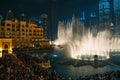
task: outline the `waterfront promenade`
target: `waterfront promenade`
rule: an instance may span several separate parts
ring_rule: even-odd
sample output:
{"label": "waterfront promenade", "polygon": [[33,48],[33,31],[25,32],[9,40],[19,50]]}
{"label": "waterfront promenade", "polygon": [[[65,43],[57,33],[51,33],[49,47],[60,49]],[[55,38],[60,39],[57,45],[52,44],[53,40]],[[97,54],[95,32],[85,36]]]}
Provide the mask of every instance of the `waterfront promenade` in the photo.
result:
{"label": "waterfront promenade", "polygon": [[39,58],[37,58],[33,56],[29,55],[25,53],[20,53],[20,51],[17,55],[17,53],[12,54],[8,54],[4,55],[1,59],[0,57],[0,80],[120,80],[120,71],[110,72],[100,74],[88,75],[84,76],[76,77],[76,79],[72,79],[71,76],[67,78],[63,78],[65,77],[59,75],[59,74],[55,72],[57,71],[51,70],[52,65],[50,68],[45,68],[39,65],[39,64],[43,62],[47,62],[47,60]]}

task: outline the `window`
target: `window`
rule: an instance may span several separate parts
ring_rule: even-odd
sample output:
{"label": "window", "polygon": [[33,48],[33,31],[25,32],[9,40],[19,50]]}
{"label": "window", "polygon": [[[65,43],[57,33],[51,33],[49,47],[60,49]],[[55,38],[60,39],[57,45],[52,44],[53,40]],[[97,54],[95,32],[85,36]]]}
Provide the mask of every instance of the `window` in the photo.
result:
{"label": "window", "polygon": [[6,49],[8,49],[8,45],[6,43],[4,47]]}
{"label": "window", "polygon": [[8,22],[7,26],[11,26]]}
{"label": "window", "polygon": [[15,35],[15,33],[12,33],[12,35]]}
{"label": "window", "polygon": [[1,32],[1,35],[4,35],[4,32]]}
{"label": "window", "polygon": [[4,29],[5,28],[1,28],[2,32]]}
{"label": "window", "polygon": [[20,31],[20,29],[16,29],[16,31]]}
{"label": "window", "polygon": [[21,30],[24,31],[24,29]]}
{"label": "window", "polygon": [[28,28],[28,24],[26,24],[26,28]]}
{"label": "window", "polygon": [[22,41],[24,41],[24,37],[22,37]]}
{"label": "window", "polygon": [[23,32],[22,35],[25,35]]}
{"label": "window", "polygon": [[20,28],[20,24],[18,24],[17,23],[16,28]]}
{"label": "window", "polygon": [[33,34],[28,34],[31,36]]}
{"label": "window", "polygon": [[12,24],[12,27],[15,27],[15,24]]}
{"label": "window", "polygon": [[10,28],[7,28],[7,31],[10,31]]}
{"label": "window", "polygon": [[32,39],[29,40],[32,41]]}
{"label": "window", "polygon": [[43,34],[39,35],[42,36],[43,36]]}
{"label": "window", "polygon": [[1,22],[1,26],[5,26],[5,23],[3,22]]}
{"label": "window", "polygon": [[15,29],[12,29],[12,31],[15,31]]}
{"label": "window", "polygon": [[26,26],[22,25],[23,28]]}
{"label": "window", "polygon": [[29,30],[29,32],[32,32],[32,30]]}

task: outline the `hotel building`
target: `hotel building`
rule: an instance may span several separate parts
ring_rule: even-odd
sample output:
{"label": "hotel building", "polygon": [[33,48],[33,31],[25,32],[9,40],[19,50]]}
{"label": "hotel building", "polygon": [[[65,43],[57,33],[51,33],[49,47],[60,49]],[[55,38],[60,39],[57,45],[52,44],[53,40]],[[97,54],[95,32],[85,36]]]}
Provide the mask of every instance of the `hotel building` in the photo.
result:
{"label": "hotel building", "polygon": [[39,26],[31,21],[27,22],[25,19],[25,15],[23,14],[21,15],[21,19],[19,21],[16,19],[14,19],[13,14],[9,9],[8,15],[7,13],[7,18],[4,20],[0,21],[0,38],[7,38],[12,39],[13,48],[14,47],[49,47],[49,41],[46,41],[44,38],[44,30],[42,26]]}

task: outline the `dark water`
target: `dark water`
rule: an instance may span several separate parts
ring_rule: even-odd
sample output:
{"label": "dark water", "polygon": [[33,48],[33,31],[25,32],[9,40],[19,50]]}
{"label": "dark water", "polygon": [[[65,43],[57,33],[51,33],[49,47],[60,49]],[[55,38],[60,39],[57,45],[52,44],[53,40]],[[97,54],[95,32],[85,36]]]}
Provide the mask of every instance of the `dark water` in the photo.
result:
{"label": "dark water", "polygon": [[112,71],[120,70],[120,67],[116,67],[107,65],[108,66],[101,67],[97,69],[95,69],[91,66],[89,65],[83,66],[75,67],[71,65],[63,65],[56,64],[52,65],[52,68],[61,76],[66,78],[70,77],[75,78],[73,79],[80,77],[78,76],[92,75],[98,73],[104,73]]}
{"label": "dark water", "polygon": [[[119,66],[120,61],[120,59],[119,61],[120,56],[114,57],[113,56],[113,61],[115,62],[111,62],[111,65],[106,65],[102,67],[98,67],[96,70],[93,66],[89,65],[78,66],[76,67],[72,65],[60,64],[57,63],[61,61],[62,62],[64,62],[63,56],[58,53],[59,52],[53,51],[53,52],[47,53],[46,58],[46,59],[50,59],[51,60],[52,70],[56,71],[59,75],[66,78],[70,77],[74,79],[78,78],[79,76],[92,75],[98,73],[99,74],[100,73],[104,73],[114,71],[120,70],[120,64]],[[40,56],[37,54],[36,52],[36,56]],[[117,63],[118,61],[118,65]]]}

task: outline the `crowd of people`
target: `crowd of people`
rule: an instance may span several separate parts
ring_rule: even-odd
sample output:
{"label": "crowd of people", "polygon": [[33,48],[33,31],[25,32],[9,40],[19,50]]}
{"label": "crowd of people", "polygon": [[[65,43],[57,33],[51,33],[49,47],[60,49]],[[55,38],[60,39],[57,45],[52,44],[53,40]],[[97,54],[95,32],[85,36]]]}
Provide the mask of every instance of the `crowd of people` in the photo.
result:
{"label": "crowd of people", "polygon": [[87,76],[83,76],[76,79],[79,80],[120,80],[120,71],[114,71],[116,72],[111,72],[99,74],[91,75]]}
{"label": "crowd of people", "polygon": [[[33,56],[23,53],[19,54],[8,54],[4,55],[1,59],[0,57],[0,80],[75,80],[71,78],[64,78],[59,75],[54,71],[53,71],[49,68],[44,68],[39,65],[42,62],[46,60],[38,58],[37,58]],[[81,77],[74,79],[77,80],[120,80],[120,71],[116,71],[114,72],[105,73],[101,74],[98,74],[86,76],[79,76]]]}
{"label": "crowd of people", "polygon": [[36,58],[33,56],[22,53],[20,54],[8,54],[4,55],[1,59],[0,57],[0,80],[65,80],[65,79],[59,76],[56,72],[51,70],[51,69],[48,68],[44,68],[39,65],[41,63],[44,61],[46,61],[42,59],[42,60],[38,58]]}

